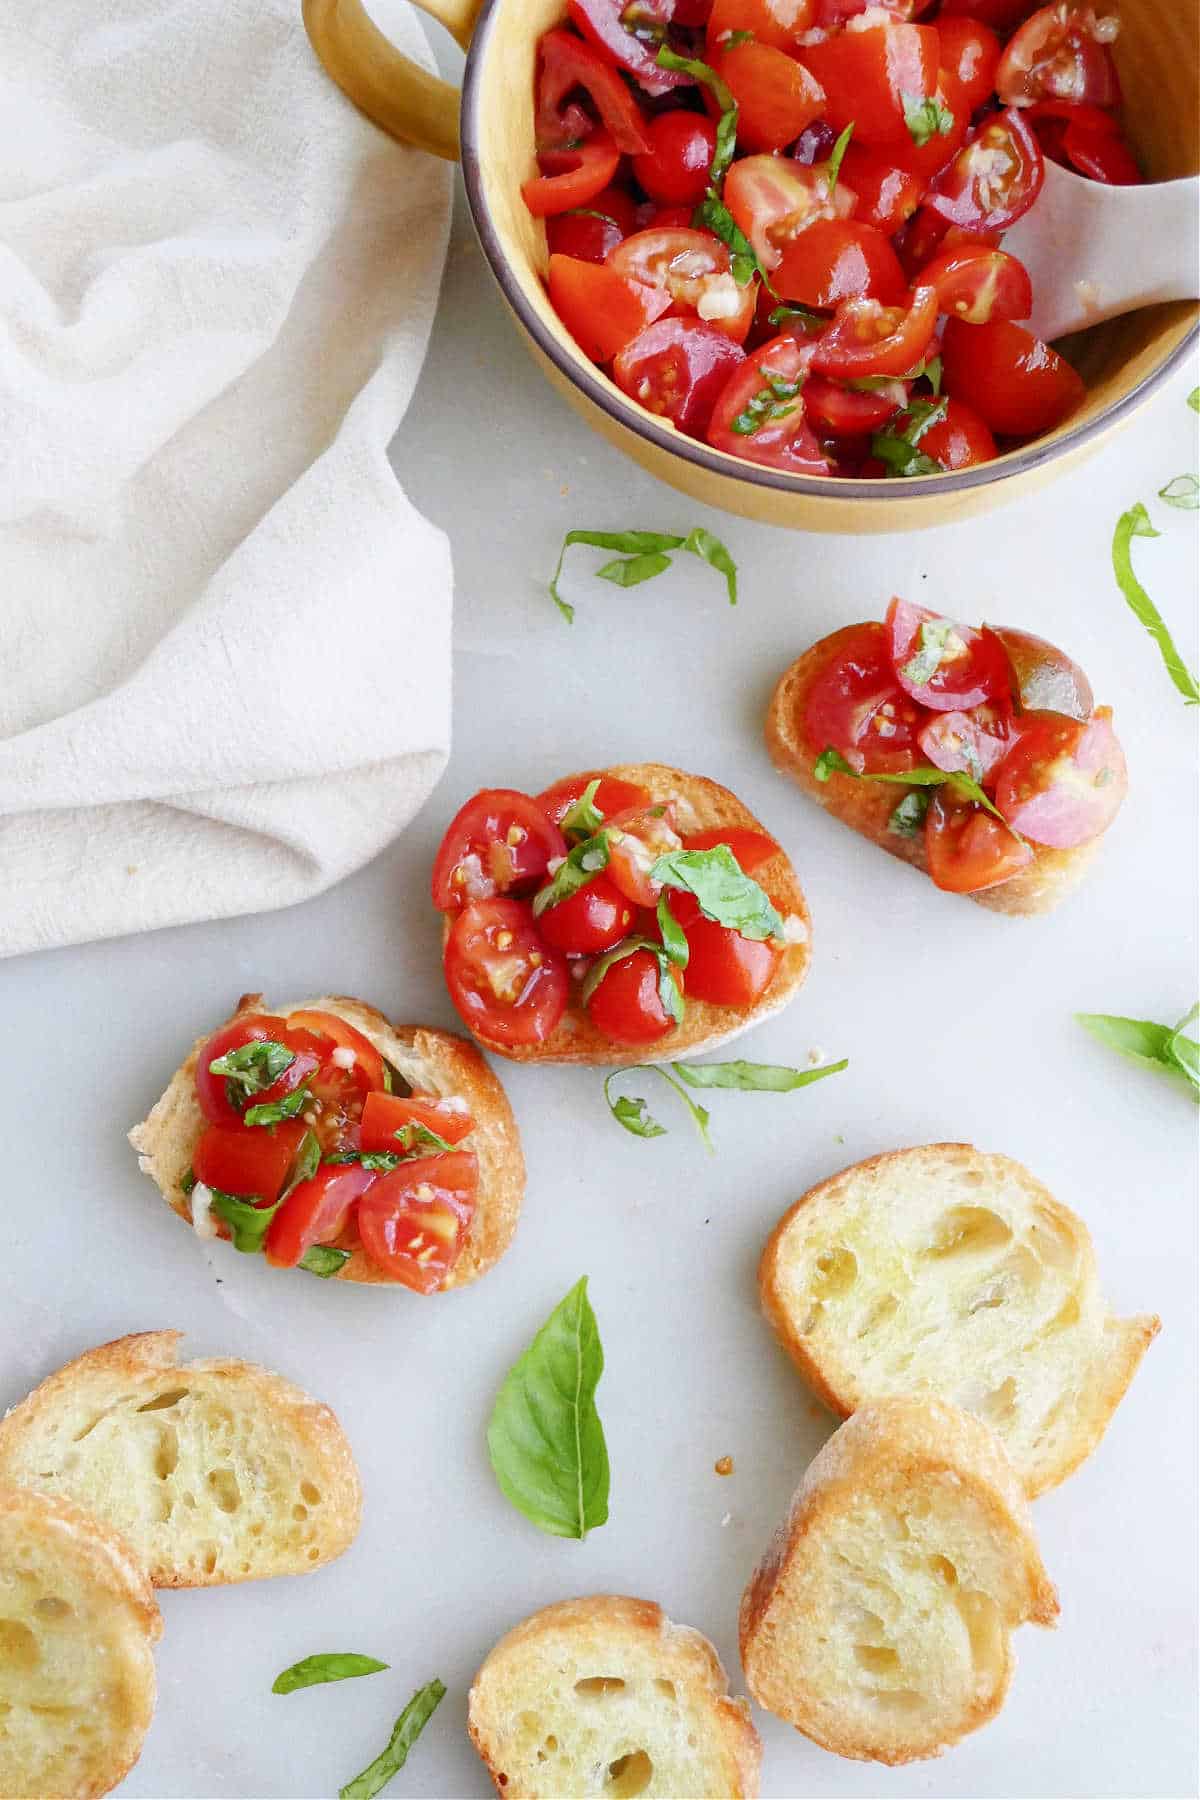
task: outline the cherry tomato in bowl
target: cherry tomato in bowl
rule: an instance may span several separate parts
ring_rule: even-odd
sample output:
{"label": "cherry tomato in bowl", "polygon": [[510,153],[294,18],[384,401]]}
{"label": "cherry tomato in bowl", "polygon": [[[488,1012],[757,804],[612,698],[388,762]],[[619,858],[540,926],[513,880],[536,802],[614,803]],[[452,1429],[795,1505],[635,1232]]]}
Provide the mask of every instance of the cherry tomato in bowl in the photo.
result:
{"label": "cherry tomato in bowl", "polygon": [[1120,102],[1120,87],[1109,46],[1117,34],[1116,16],[1098,16],[1092,6],[1067,0],[1055,0],[1054,4],[1042,8],[1020,26],[1006,46],[996,74],[996,90],[1003,105],[1024,106],[1039,100],[1054,99],[1082,102],[1099,107],[1112,107]]}
{"label": "cherry tomato in bowl", "polygon": [[620,389],[655,415],[668,418],[683,432],[702,438],[719,395],[745,358],[740,346],[714,323],[668,316],[650,325],[618,353],[613,362],[613,378]]}
{"label": "cherry tomato in bowl", "polygon": [[635,179],[650,198],[666,206],[694,206],[702,200],[709,183],[709,173],[715,148],[716,128],[705,115],[676,110],[660,114],[649,122],[645,130],[647,148],[634,158],[632,166]]}
{"label": "cherry tomato in bowl", "polygon": [[857,141],[872,147],[911,150],[913,141],[905,112],[936,95],[940,50],[936,29],[889,19],[860,30],[852,27],[799,49],[798,54],[826,94],[823,117],[838,132],[853,123]]}
{"label": "cherry tomato in bowl", "polygon": [[944,9],[937,22],[942,67],[958,82],[970,111],[974,112],[989,100],[995,88],[995,77],[1001,54],[1000,40],[996,32],[978,18],[948,15]]}
{"label": "cherry tomato in bowl", "polygon": [[739,144],[752,153],[780,151],[824,111],[825,95],[818,81],[801,62],[785,51],[753,39],[716,51],[711,66],[729,88],[738,106],[737,131]]}
{"label": "cherry tomato in bowl", "polygon": [[1030,209],[1042,188],[1045,170],[1042,152],[1032,128],[1016,108],[987,116],[974,136],[936,178],[923,204],[948,223],[967,231],[1005,231]]}
{"label": "cherry tomato in bowl", "polygon": [[602,264],[610,252],[635,229],[635,206],[631,196],[619,188],[608,186],[594,196],[589,205],[552,216],[547,221],[547,244],[551,253]]}
{"label": "cherry tomato in bowl", "polygon": [[819,373],[845,380],[866,377],[903,377],[917,370],[933,345],[939,309],[935,289],[924,284],[913,291],[906,306],[891,306],[874,299],[851,300],[840,306],[833,322],[818,340],[812,355],[812,367]]}
{"label": "cherry tomato in bowl", "polygon": [[610,255],[608,267],[615,274],[641,283],[680,313],[705,320],[737,342],[744,340],[753,321],[756,301],[756,284],[752,281],[740,286],[732,275],[730,254],[726,245],[710,233],[690,228],[647,229],[628,238]]}
{"label": "cherry tomato in bowl", "polygon": [[1087,393],[1082,379],[1061,354],[1018,324],[1001,319],[973,326],[952,318],[947,321],[942,338],[943,384],[947,393],[968,403],[997,436],[1030,436],[1049,431],[1078,410]]}
{"label": "cherry tomato in bowl", "polygon": [[[547,287],[555,310],[585,353],[595,362],[606,363],[652,321],[662,315],[672,303],[670,294],[664,289],[622,275],[607,262],[600,264],[553,253],[548,260]],[[625,244],[621,243],[610,255],[619,255]]]}
{"label": "cherry tomato in bowl", "polygon": [[993,318],[1015,320],[1028,318],[1032,310],[1033,294],[1029,273],[1018,259],[1001,249],[966,245],[943,250],[924,267],[919,276],[920,285],[935,288],[938,312],[974,325],[984,324]]}
{"label": "cherry tomato in bowl", "polygon": [[993,459],[999,453],[992,432],[977,412],[964,401],[953,397],[943,399],[944,411],[941,418],[934,420],[922,431],[919,442],[920,451],[934,460],[944,471],[974,466]]}
{"label": "cherry tomato in bowl", "polygon": [[828,473],[829,465],[805,417],[802,388],[812,360],[812,347],[784,333],[753,352],[729,382],[718,399],[706,435],[712,446],[766,465],[804,473]]}
{"label": "cherry tomato in bowl", "polygon": [[787,242],[772,279],[782,298],[814,308],[833,308],[848,300],[873,299],[888,305],[897,305],[908,287],[894,249],[883,233],[857,221],[817,218]]}

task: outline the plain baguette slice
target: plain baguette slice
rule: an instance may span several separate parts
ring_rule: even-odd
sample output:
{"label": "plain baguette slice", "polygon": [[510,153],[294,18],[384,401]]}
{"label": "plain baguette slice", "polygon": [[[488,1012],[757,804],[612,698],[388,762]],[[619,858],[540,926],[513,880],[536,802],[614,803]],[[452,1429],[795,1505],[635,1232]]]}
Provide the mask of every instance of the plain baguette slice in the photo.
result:
{"label": "plain baguette slice", "polygon": [[940,1144],[883,1154],[845,1170],[808,1191],[782,1218],[765,1247],[758,1272],[762,1305],[780,1341],[822,1400],[843,1417],[869,1400],[910,1392],[938,1396],[977,1414],[996,1431],[1031,1498],[1064,1480],[1096,1447],[1160,1323],[1156,1316],[1115,1319],[1104,1305],[1087,1227],[1017,1162],[961,1144]]}
{"label": "plain baguette slice", "polygon": [[[823,783],[812,774],[817,755],[804,738],[800,724],[811,685],[826,664],[839,639],[859,629],[853,625],[818,642],[788,668],[778,682],[768,709],[765,727],[766,744],[774,766],[835,817],[885,851],[928,874],[923,831],[907,837],[889,830],[889,819],[904,791],[899,785],[863,781],[836,771]],[[1012,915],[1040,914],[1051,910],[1081,882],[1100,847],[1100,837],[1075,848],[1063,850],[1034,845],[1034,861],[998,886],[964,896],[985,908]]]}
{"label": "plain baguette slice", "polygon": [[807,1471],[785,1520],[745,1591],[740,1614],[741,1655],[749,1691],[760,1704],[827,1749],[849,1758],[895,1764],[932,1757],[993,1717],[1004,1700],[1014,1667],[1009,1634],[1025,1621],[1051,1626],[1058,1618],[1058,1599],[1041,1562],[1021,1486],[996,1436],[977,1419],[941,1402],[908,1398],[866,1404],[829,1439]]}
{"label": "plain baguette slice", "polygon": [[729,1697],[726,1674],[711,1644],[698,1631],[671,1623],[656,1603],[618,1596],[603,1595],[564,1601],[537,1612],[512,1629],[487,1656],[469,1692],[468,1730],[499,1791],[508,1800],[572,1800],[576,1796],[660,1796],[675,1800],[749,1800],[757,1795],[761,1747],[745,1701]]}
{"label": "plain baguette slice", "polygon": [[38,1489],[86,1508],[125,1540],[159,1588],[208,1586],[311,1571],[344,1553],[357,1535],[361,1508],[360,1484],[351,1448],[333,1412],[282,1377],[250,1363],[230,1360],[177,1361],[180,1332],[167,1330],[130,1335],[85,1353],[48,1378],[0,1422],[0,1483]]}
{"label": "plain baguette slice", "polygon": [[5,1800],[85,1800],[110,1792],[136,1762],[155,1709],[156,1688],[153,1647],[162,1634],[162,1619],[145,1573],[124,1543],[110,1530],[65,1500],[35,1492],[0,1487],[0,1797]]}
{"label": "plain baguette slice", "polygon": [[[359,1029],[415,1090],[465,1101],[475,1120],[475,1129],[463,1145],[479,1158],[480,1178],[476,1210],[466,1241],[440,1292],[464,1285],[485,1273],[502,1256],[514,1235],[524,1195],[525,1167],[518,1130],[504,1089],[473,1045],[456,1036],[428,1028],[392,1026],[379,1011],[346,996],[328,996],[275,1009],[282,1017],[298,1009],[329,1011]],[[155,1181],[165,1200],[185,1222],[191,1223],[191,1205],[182,1185],[205,1124],[195,1093],[194,1075],[197,1053],[219,1027],[215,1025],[198,1040],[147,1118],[128,1134],[142,1170]],[[372,1264],[353,1234],[344,1242],[351,1255],[331,1279],[399,1287]],[[243,994],[232,1016],[267,1010],[260,994]]]}
{"label": "plain baguette slice", "polygon": [[[756,869],[754,876],[784,920],[789,935],[771,983],[758,1002],[749,1008],[720,1005],[688,998],[684,971],[685,1011],[684,1023],[649,1045],[618,1045],[593,1026],[586,1010],[573,999],[555,1031],[541,1044],[503,1044],[470,1027],[482,1047],[513,1061],[622,1066],[655,1063],[710,1051],[740,1035],[787,1006],[805,979],[811,955],[811,919],[798,879],[787,855],[781,849]],[[712,781],[659,763],[611,766],[602,773],[642,786],[656,799],[675,798],[680,835],[713,828],[748,829],[774,837],[731,792]],[[584,779],[580,774],[563,780]]]}

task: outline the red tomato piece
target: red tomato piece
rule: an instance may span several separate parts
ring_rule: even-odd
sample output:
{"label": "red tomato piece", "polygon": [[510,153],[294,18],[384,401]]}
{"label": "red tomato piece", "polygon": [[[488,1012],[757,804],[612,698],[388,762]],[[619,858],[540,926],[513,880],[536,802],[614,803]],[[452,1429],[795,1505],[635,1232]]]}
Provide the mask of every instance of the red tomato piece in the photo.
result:
{"label": "red tomato piece", "polygon": [[925,757],[936,767],[945,771],[966,773],[983,786],[1004,757],[1014,740],[1011,706],[1006,698],[982,704],[969,711],[940,712],[931,717],[919,733],[918,742]]}
{"label": "red tomato piece", "polygon": [[377,1175],[360,1164],[335,1164],[325,1163],[310,1179],[300,1183],[280,1206],[267,1229],[263,1247],[267,1260],[275,1266],[295,1267],[313,1244],[330,1244],[341,1236],[347,1225],[351,1208],[374,1182]]}
{"label": "red tomato piece", "polygon": [[996,91],[1005,106],[1023,106],[1042,99],[1060,99],[1107,107],[1120,103],[1120,89],[1109,45],[1117,36],[1118,24],[1115,14],[1098,18],[1091,5],[1073,4],[1071,0],[1058,0],[1035,13],[1016,31],[1006,46],[996,76]]}
{"label": "red tomato piece", "polygon": [[840,306],[835,320],[817,341],[812,360],[815,371],[846,380],[871,376],[906,376],[917,370],[933,345],[939,309],[934,289],[924,283],[911,294],[908,308],[884,305],[875,299],[852,300]]}
{"label": "red tomato piece", "polygon": [[995,87],[995,77],[1001,54],[1000,40],[995,32],[977,18],[947,16],[944,8],[937,21],[942,68],[949,72],[959,84],[970,112],[976,111],[990,99]]}
{"label": "red tomato piece", "polygon": [[608,969],[586,1003],[591,1022],[611,1041],[626,1044],[639,1044],[656,1040],[674,1028],[674,1021],[664,1006],[659,994],[659,967],[657,959],[647,950],[637,950]]}
{"label": "red tomato piece", "polygon": [[787,245],[816,219],[848,217],[854,210],[857,198],[851,188],[839,180],[831,197],[824,171],[803,167],[786,158],[763,155],[736,160],[725,175],[724,200],[739,228],[751,243],[761,265],[769,272],[777,269]]}
{"label": "red tomato piece", "polygon": [[536,800],[516,790],[481,790],[463,805],[446,830],[433,865],[431,888],[434,906],[444,911],[499,894],[527,894],[543,882],[549,861],[566,855],[567,843]]}
{"label": "red tomato piece", "polygon": [[716,136],[715,126],[706,116],[676,110],[660,114],[646,125],[647,148],[633,160],[633,173],[639,184],[652,199],[669,206],[693,206],[703,199],[708,183]]}
{"label": "red tomato piece", "polygon": [[695,209],[689,206],[675,207],[664,207],[650,201],[644,201],[636,209],[637,230],[662,229],[690,229]]}
{"label": "red tomato piece", "polygon": [[368,1096],[363,1109],[361,1127],[361,1150],[368,1152],[387,1152],[399,1154],[420,1146],[408,1140],[415,1135],[408,1128],[420,1126],[436,1134],[452,1145],[456,1145],[475,1129],[475,1120],[465,1104],[457,1104],[436,1095],[420,1094],[401,1096],[375,1091]]}
{"label": "red tomato piece", "polygon": [[925,185],[931,182],[959,152],[965,142],[971,114],[964,91],[951,73],[943,68],[939,73],[933,108],[913,113],[913,123],[923,143],[911,135],[908,146],[899,145],[889,152],[900,166]]}
{"label": "red tomato piece", "polygon": [[[664,70],[657,65],[657,44],[673,13],[668,0],[594,0],[568,0],[568,16],[586,39],[615,64],[635,76],[643,93],[658,98],[677,86],[690,85],[690,78],[680,72]],[[635,29],[640,23],[650,28],[643,37]]]}
{"label": "red tomato piece", "polygon": [[1031,208],[1044,182],[1044,161],[1036,136],[1018,110],[1010,109],[987,117],[976,134],[941,173],[926,196],[925,206],[950,223],[968,231],[1003,231]]}
{"label": "red tomato piece", "polygon": [[1055,711],[1086,722],[1094,710],[1093,691],[1080,666],[1054,645],[1032,634],[1006,627],[992,627],[1003,645],[1011,666],[1017,703],[1024,711]]}
{"label": "red tomato piece", "polygon": [[897,598],[891,600],[885,620],[889,638],[889,655],[896,677],[906,692],[923,706],[941,712],[959,712],[1007,695],[1010,687],[1009,665],[1002,644],[987,628],[979,629],[955,623],[926,608]]}
{"label": "red tomato piece", "polygon": [[572,895],[541,913],[538,922],[541,933],[547,942],[568,956],[596,955],[612,948],[631,932],[636,915],[634,906],[612,881],[599,873]]}
{"label": "red tomato piece", "polygon": [[240,1124],[242,1107],[231,1104],[226,1077],[211,1073],[211,1063],[254,1041],[284,1042],[287,1025],[283,1018],[271,1015],[243,1014],[226,1024],[205,1043],[197,1054],[194,1079],[198,1103],[205,1118],[213,1123],[232,1126]]}
{"label": "red tomato piece", "polygon": [[272,1127],[257,1127],[208,1125],[197,1142],[191,1165],[197,1181],[225,1192],[269,1204],[276,1199],[292,1166],[307,1129],[301,1120],[286,1120]]}
{"label": "red tomato piece", "polygon": [[413,1160],[377,1177],[358,1204],[357,1227],[362,1246],[372,1265],[389,1278],[425,1295],[442,1287],[453,1268],[474,1215],[478,1178],[478,1159],[469,1152],[457,1151]]}
{"label": "red tomato piece", "polygon": [[734,1007],[753,1005],[769,987],[775,972],[779,954],[778,946],[769,941],[752,940],[704,916],[697,901],[690,894],[673,892],[669,901],[670,910],[685,933],[689,950],[686,977],[688,998]]}
{"label": "red tomato piece", "polygon": [[1100,836],[1114,820],[1128,787],[1125,758],[1111,725],[1111,709],[1101,706],[1086,723],[1055,713],[1028,713],[1022,718],[1019,737],[1000,767],[996,784],[996,805],[1014,829],[1037,843],[1059,849],[1073,848]]}
{"label": "red tomato piece", "polygon": [[924,829],[924,846],[930,877],[941,890],[957,893],[975,893],[999,885],[1033,862],[1033,851],[1000,821],[975,804],[942,788],[932,792]]}
{"label": "red tomato piece", "polygon": [[881,389],[867,392],[852,390],[821,375],[811,375],[805,385],[804,396],[806,416],[817,431],[839,438],[861,438],[881,428],[908,399],[908,386],[902,381],[889,382]]}
{"label": "red tomato piece", "polygon": [[1067,123],[1061,144],[1067,160],[1079,173],[1109,185],[1139,185],[1144,179],[1135,157],[1123,138],[1106,131],[1095,129],[1076,121]]}
{"label": "red tomato piece", "polygon": [[527,208],[535,217],[545,217],[585,206],[612,181],[620,161],[620,153],[608,134],[598,131],[573,149],[544,155],[541,163],[551,171],[525,181],[520,189]]}
{"label": "red tomato piece", "polygon": [[655,322],[618,353],[613,363],[613,378],[622,391],[658,416],[669,418],[681,430],[702,439],[717,399],[744,357],[741,347],[714,324],[668,316]]}
{"label": "red tomato piece", "polygon": [[901,263],[911,282],[916,283],[922,270],[939,251],[968,246],[998,247],[1003,232],[969,231],[950,224],[926,205],[922,205],[897,239],[897,248]]}
{"label": "red tomato piece", "polygon": [[859,773],[897,772],[913,768],[917,762],[917,736],[927,714],[905,694],[897,680],[890,660],[887,629],[882,622],[873,621],[841,629],[827,641],[827,662],[809,687],[800,729],[816,755],[829,746],[838,749]]}
{"label": "red tomato piece", "polygon": [[333,1059],[339,1067],[357,1066],[362,1072],[368,1089],[383,1089],[386,1085],[384,1059],[381,1053],[361,1031],[336,1015],[315,1009],[297,1011],[288,1016],[287,1026],[291,1032],[301,1031],[315,1034],[330,1041],[334,1049],[347,1053]]}
{"label": "red tomato piece", "polygon": [[[608,262],[598,265],[559,255],[550,256],[547,283],[552,304],[569,331],[590,358],[597,363],[606,362],[671,306],[671,296],[665,291],[619,275]],[[618,245],[614,255],[625,246]]]}
{"label": "red tomato piece", "polygon": [[919,442],[920,451],[930,457],[946,471],[973,466],[994,459],[998,452],[992,433],[981,417],[963,401],[951,397],[946,400],[944,416],[930,424],[922,431]]}
{"label": "red tomato piece", "polygon": [[650,879],[650,871],[658,858],[681,846],[682,841],[675,827],[674,802],[666,801],[623,812],[606,822],[609,847],[608,878],[628,900],[641,907],[654,907],[662,885]]}
{"label": "red tomato piece", "polygon": [[935,96],[939,67],[939,43],[936,29],[892,20],[859,31],[854,25],[822,42],[802,47],[797,53],[825,91],[824,119],[839,132],[853,122],[857,141],[870,146],[912,149],[912,139],[905,117],[905,107]]}
{"label": "red tomato piece", "polygon": [[881,232],[855,221],[816,219],[788,242],[772,280],[781,297],[810,307],[831,308],[851,299],[874,299],[893,306],[903,297],[907,286],[900,264],[887,238]]}
{"label": "red tomato piece", "polygon": [[830,467],[806,420],[802,390],[811,362],[812,348],[786,332],[757,349],[731,379],[717,401],[707,432],[708,442],[716,448],[767,466],[804,474],[827,474]]}
{"label": "red tomato piece", "polygon": [[814,0],[714,0],[706,28],[706,43],[709,56],[721,48],[732,33],[749,31],[758,43],[794,53],[800,36],[813,24]]}
{"label": "red tomato piece", "polygon": [[766,834],[749,828],[729,827],[717,827],[687,834],[682,841],[685,850],[707,850],[723,845],[730,849],[743,872],[752,876],[760,865],[781,851],[776,841]]}
{"label": "red tomato piece", "polygon": [[768,152],[782,149],[824,112],[825,98],[822,88],[803,63],[781,49],[752,40],[715,52],[712,67],[728,86],[738,104],[737,145],[751,152]]}
{"label": "red tomato piece", "polygon": [[646,284],[678,314],[690,317],[698,315],[738,343],[745,338],[753,321],[758,287],[754,280],[739,288],[730,270],[730,254],[727,246],[709,232],[681,228],[644,230],[625,240],[611,255],[608,266],[617,275]]}
{"label": "red tomato piece", "polygon": [[921,273],[920,282],[936,289],[939,312],[959,318],[972,325],[982,324],[991,319],[1025,319],[1031,315],[1033,298],[1030,278],[1023,264],[1008,252],[975,245],[945,250],[931,261]]}
{"label": "red tomato piece", "polygon": [[575,105],[566,118],[560,111],[562,99],[578,86],[590,95],[605,129],[620,152],[636,156],[647,150],[646,126],[631,91],[612,66],[574,32],[560,28],[546,31],[539,41],[539,77],[536,126],[538,150],[560,150],[593,130],[592,121]]}
{"label": "red tomato piece", "polygon": [[537,802],[555,826],[560,826],[567,815],[578,803],[592,782],[598,780],[599,786],[594,797],[594,805],[604,818],[608,819],[623,811],[648,804],[651,797],[648,791],[639,785],[598,771],[593,771],[559,781],[538,795]]}
{"label": "red tomato piece", "polygon": [[566,1006],[569,979],[565,959],[542,938],[528,902],[492,899],[475,902],[458,915],[445,945],[444,968],[451,999],[464,1021],[481,1035],[506,1045],[544,1042],[558,1025]]}
{"label": "red tomato piece", "polygon": [[629,194],[610,185],[595,196],[589,206],[553,216],[546,222],[547,242],[550,252],[600,264],[620,242],[635,229],[635,206]]}
{"label": "red tomato piece", "polygon": [[898,165],[894,157],[870,149],[851,140],[844,151],[838,183],[844,179],[858,198],[854,216],[857,221],[876,228],[890,237],[916,212],[924,190],[924,182],[916,175]]}
{"label": "red tomato piece", "polygon": [[1021,326],[1001,319],[974,327],[950,318],[942,335],[943,385],[949,394],[967,401],[997,435],[1031,437],[1055,428],[1079,408],[1087,393],[1081,377],[1061,355]]}
{"label": "red tomato piece", "polygon": [[944,20],[955,17],[969,17],[977,20],[1002,37],[1006,36],[1036,9],[1037,0],[943,0],[938,20],[939,28]]}

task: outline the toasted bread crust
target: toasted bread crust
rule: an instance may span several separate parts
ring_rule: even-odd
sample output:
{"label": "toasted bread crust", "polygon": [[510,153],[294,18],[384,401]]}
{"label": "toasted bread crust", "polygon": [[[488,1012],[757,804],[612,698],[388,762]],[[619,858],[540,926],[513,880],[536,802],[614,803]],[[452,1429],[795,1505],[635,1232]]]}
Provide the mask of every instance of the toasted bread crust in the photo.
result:
{"label": "toasted bread crust", "polygon": [[[468,1145],[478,1156],[480,1168],[478,1202],[466,1242],[441,1292],[462,1286],[484,1274],[504,1254],[515,1232],[525,1189],[525,1166],[518,1130],[506,1093],[478,1051],[464,1039],[431,1028],[391,1025],[380,1011],[347,996],[326,996],[303,1003],[303,1010],[325,1010],[356,1026],[416,1089],[465,1100],[476,1123]],[[129,1132],[129,1141],[138,1153],[141,1170],[152,1177],[167,1203],[186,1222],[191,1223],[190,1203],[181,1185],[205,1124],[195,1093],[194,1074],[198,1052],[219,1027],[216,1023],[200,1037],[147,1118]],[[351,1237],[340,1245],[352,1251],[349,1259],[331,1279],[396,1287]],[[243,994],[230,1018],[265,1009],[262,994]],[[302,1008],[298,1003],[279,1009],[284,1016]]]}
{"label": "toasted bread crust", "polygon": [[[889,830],[888,822],[903,790],[892,784],[866,782],[835,772],[823,783],[811,773],[817,753],[807,743],[799,726],[811,686],[845,639],[859,627],[851,626],[818,641],[787,669],[776,686],[765,720],[765,741],[773,764],[829,813],[891,855],[928,874],[923,832],[907,838]],[[1015,876],[995,887],[964,896],[987,909],[1011,915],[1032,915],[1050,911],[1080,883],[1098,852],[1101,838],[1067,851],[1034,845],[1034,860]]]}
{"label": "toasted bread crust", "polygon": [[[787,855],[781,850],[756,869],[754,877],[783,917],[795,919],[804,930],[799,942],[786,944],[769,987],[753,1008],[736,1008],[687,998],[684,1022],[660,1040],[644,1046],[615,1044],[594,1026],[584,1008],[573,1002],[554,1033],[541,1044],[504,1045],[469,1027],[482,1047],[511,1061],[616,1066],[651,1064],[715,1049],[781,1010],[792,998],[806,977],[811,954],[811,920],[801,887]],[[659,763],[611,766],[604,773],[646,787],[655,798],[676,798],[682,828],[689,832],[720,827],[766,832],[765,826],[729,791],[711,780]]]}

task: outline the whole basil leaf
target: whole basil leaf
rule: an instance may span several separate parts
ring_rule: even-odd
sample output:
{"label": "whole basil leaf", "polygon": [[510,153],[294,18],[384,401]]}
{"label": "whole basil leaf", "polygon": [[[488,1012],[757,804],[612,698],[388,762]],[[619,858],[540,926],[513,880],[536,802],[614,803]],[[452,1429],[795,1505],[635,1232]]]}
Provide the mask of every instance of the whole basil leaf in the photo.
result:
{"label": "whole basil leaf", "polygon": [[1200,1101],[1200,1050],[1195,1041],[1181,1035],[1184,1028],[1196,1014],[1195,1009],[1174,1028],[1153,1022],[1112,1015],[1076,1013],[1077,1021],[1103,1044],[1129,1059],[1188,1083]]}
{"label": "whole basil leaf", "polygon": [[1132,565],[1132,540],[1135,536],[1153,538],[1161,535],[1150,523],[1145,506],[1140,501],[1120,516],[1114,533],[1111,556],[1115,579],[1128,606],[1158,646],[1165,667],[1172,683],[1188,704],[1200,703],[1200,687],[1195,676],[1188,671],[1156,606],[1138,580]]}
{"label": "whole basil leaf", "polygon": [[848,1058],[804,1071],[784,1066],[754,1063],[742,1060],[718,1063],[672,1063],[673,1072],[690,1087],[736,1089],[748,1091],[785,1092],[804,1087],[847,1068]]}
{"label": "whole basil leaf", "polygon": [[580,1539],[607,1520],[610,1473],[604,1433],[594,1395],[605,1365],[597,1323],[589,1301],[585,1276],[563,1298],[503,1380],[487,1429],[489,1457],[499,1485],[508,1501],[541,1531],[554,1535]]}
{"label": "whole basil leaf", "polygon": [[357,1776],[339,1791],[339,1800],[371,1800],[404,1765],[409,1752],[447,1691],[442,1682],[436,1678],[416,1692],[396,1722],[389,1743],[381,1754]]}
{"label": "whole basil leaf", "polygon": [[763,889],[743,871],[728,846],[721,844],[708,851],[672,851],[657,859],[650,871],[650,881],[692,893],[706,917],[753,940],[762,940],[782,936],[782,920]]}
{"label": "whole basil leaf", "polygon": [[326,1279],[336,1275],[350,1257],[350,1251],[333,1246],[323,1245],[313,1245],[308,1248],[297,1266],[315,1275]]}
{"label": "whole basil leaf", "polygon": [[217,1189],[211,1189],[212,1196],[211,1209],[230,1226],[233,1245],[236,1250],[249,1254],[260,1252],[270,1223],[282,1202],[278,1199],[272,1204],[256,1204],[254,1199],[232,1195]]}
{"label": "whole basil leaf", "polygon": [[307,1687],[362,1676],[387,1669],[389,1665],[373,1658],[355,1653],[317,1653],[301,1660],[281,1672],[272,1685],[272,1693],[282,1695]]}

